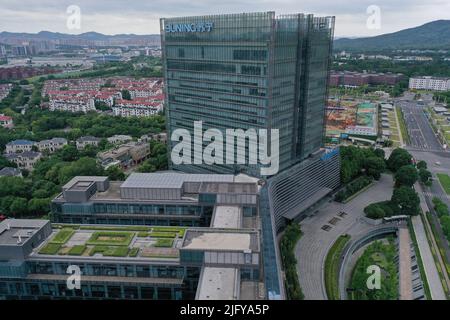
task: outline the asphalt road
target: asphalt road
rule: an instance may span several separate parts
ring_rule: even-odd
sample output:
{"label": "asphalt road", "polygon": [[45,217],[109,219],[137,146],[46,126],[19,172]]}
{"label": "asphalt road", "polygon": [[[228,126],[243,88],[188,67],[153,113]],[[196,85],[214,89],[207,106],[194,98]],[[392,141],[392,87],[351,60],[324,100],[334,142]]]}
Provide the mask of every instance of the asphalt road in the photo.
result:
{"label": "asphalt road", "polygon": [[403,112],[405,121],[410,139],[408,146],[414,148],[422,150],[438,151],[439,152],[444,151],[435,134],[432,129],[426,116],[424,112],[424,107],[419,105],[414,101],[400,101],[399,104]]}

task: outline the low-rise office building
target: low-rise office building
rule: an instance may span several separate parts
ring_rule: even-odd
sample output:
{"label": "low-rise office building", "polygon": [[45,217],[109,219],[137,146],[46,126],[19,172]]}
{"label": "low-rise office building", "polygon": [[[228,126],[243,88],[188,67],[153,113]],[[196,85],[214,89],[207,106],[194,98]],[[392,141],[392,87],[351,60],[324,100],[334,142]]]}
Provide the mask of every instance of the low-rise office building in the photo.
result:
{"label": "low-rise office building", "polygon": [[427,90],[440,91],[446,91],[450,90],[450,78],[439,77],[423,76],[421,77],[411,77],[409,80],[409,89]]}
{"label": "low-rise office building", "polygon": [[[222,299],[228,300],[273,298],[272,284],[265,285],[268,277],[278,266],[269,259],[278,254],[264,244],[265,240],[258,210],[258,181],[247,176],[217,175],[196,175],[167,172],[151,174],[134,174],[118,187],[122,202],[110,194],[116,186],[105,177],[76,177],[63,188],[63,194],[54,199],[54,204],[70,211],[61,212],[60,216],[77,215],[76,210],[87,212],[88,203],[99,204],[98,194],[111,201],[105,207],[111,220],[102,222],[112,223],[115,215],[119,219],[128,219],[129,224],[142,224],[138,216],[147,216],[143,219],[156,219],[157,215],[167,216],[165,226],[158,226],[148,220],[146,226],[78,225],[52,225],[47,220],[19,220],[9,219],[0,223],[0,298],[13,299]],[[209,216],[195,227],[178,227],[180,216],[190,212],[181,208],[198,207],[200,201],[210,208],[202,214]],[[71,290],[67,285],[69,267],[81,270],[80,288]],[[154,212],[144,213],[142,209],[146,205],[150,209],[159,204],[161,209]],[[271,270],[265,271],[265,255],[269,260]],[[115,211],[110,205],[120,206],[120,212]],[[133,223],[128,216],[136,216]]]}

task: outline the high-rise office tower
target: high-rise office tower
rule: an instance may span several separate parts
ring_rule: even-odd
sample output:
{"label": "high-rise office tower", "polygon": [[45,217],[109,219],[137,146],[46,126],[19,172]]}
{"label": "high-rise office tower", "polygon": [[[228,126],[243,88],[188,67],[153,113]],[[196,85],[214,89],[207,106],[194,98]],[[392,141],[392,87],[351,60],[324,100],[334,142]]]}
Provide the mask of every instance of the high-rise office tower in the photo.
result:
{"label": "high-rise office tower", "polygon": [[[299,14],[276,16],[274,12],[265,12],[161,19],[161,31],[166,82],[168,126],[169,134],[178,128],[188,129],[193,134],[193,121],[203,121],[203,129],[216,128],[224,132],[228,129],[279,129],[279,157],[280,171],[303,160],[321,148],[324,134],[324,114],[327,91],[327,83],[334,24],[334,18]],[[183,165],[173,168],[191,172],[244,172],[259,176],[258,165]]]}
{"label": "high-rise office tower", "polygon": [[[227,129],[257,129],[279,129],[279,172],[269,177],[265,177],[270,211],[277,229],[309,208],[339,184],[339,158],[337,152],[328,153],[323,150],[325,109],[334,26],[334,17],[316,17],[312,15],[296,14],[276,16],[274,12],[264,12],[161,19],[161,34],[165,77],[166,109],[169,138],[176,129],[185,129],[194,137],[194,122],[202,121],[203,131],[213,128],[225,133]],[[170,168],[187,172],[237,173],[241,172],[261,178],[261,164],[248,161],[252,151],[248,143],[242,149],[247,158],[244,164],[170,164]],[[169,141],[169,151],[179,142]],[[192,160],[199,152],[193,146]]]}

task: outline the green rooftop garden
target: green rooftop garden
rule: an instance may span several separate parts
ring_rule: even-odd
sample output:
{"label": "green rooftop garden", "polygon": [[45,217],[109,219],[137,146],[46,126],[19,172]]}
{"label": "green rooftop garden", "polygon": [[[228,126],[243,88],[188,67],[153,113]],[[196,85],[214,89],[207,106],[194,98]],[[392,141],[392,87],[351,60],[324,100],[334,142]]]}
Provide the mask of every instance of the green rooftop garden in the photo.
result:
{"label": "green rooftop garden", "polygon": [[[173,247],[176,239],[184,236],[186,227],[168,227],[160,226],[156,227],[148,226],[95,226],[59,224],[54,224],[53,228],[57,229],[57,233],[39,250],[39,254],[78,256],[93,256],[97,254],[107,257],[135,257],[139,256],[143,257],[160,258],[178,258],[178,250]],[[75,233],[80,233],[85,235],[82,237],[78,237],[72,241],[68,242]],[[138,245],[134,246],[130,245],[135,237],[137,237]]]}
{"label": "green rooftop garden", "polygon": [[58,232],[52,239],[50,242],[50,243],[59,244],[64,244],[71,238],[75,231],[73,229],[69,228],[64,228]]}
{"label": "green rooftop garden", "polygon": [[76,245],[72,247],[71,247],[68,252],[68,255],[80,256],[81,255],[85,252],[87,248],[86,245]]}
{"label": "green rooftop garden", "polygon": [[127,232],[116,232],[110,231],[112,232],[95,231],[91,237],[86,243],[90,245],[100,245],[123,246],[128,246],[133,238],[135,233]]}
{"label": "green rooftop garden", "polygon": [[158,247],[172,247],[174,241],[171,239],[163,239],[159,238],[158,240],[157,238],[156,244],[153,246]]}
{"label": "green rooftop garden", "polygon": [[61,245],[59,244],[49,243],[43,247],[39,252],[41,254],[48,254],[53,255],[57,253],[61,249]]}

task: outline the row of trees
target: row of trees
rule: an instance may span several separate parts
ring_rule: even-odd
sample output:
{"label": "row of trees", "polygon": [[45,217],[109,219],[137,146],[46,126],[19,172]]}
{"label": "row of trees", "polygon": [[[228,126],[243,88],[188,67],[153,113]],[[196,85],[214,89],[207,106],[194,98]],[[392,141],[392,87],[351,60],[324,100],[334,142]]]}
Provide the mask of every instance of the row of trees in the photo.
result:
{"label": "row of trees", "polygon": [[434,196],[433,200],[434,208],[439,218],[442,229],[444,234],[448,241],[450,241],[450,212],[448,206],[440,199]]}
{"label": "row of trees", "polygon": [[294,250],[297,242],[301,236],[301,232],[299,224],[294,223],[287,226],[283,235],[280,245],[280,249],[283,265],[285,271],[286,283],[286,290],[289,300],[302,300],[304,297],[299,283],[296,266],[297,262]]}

